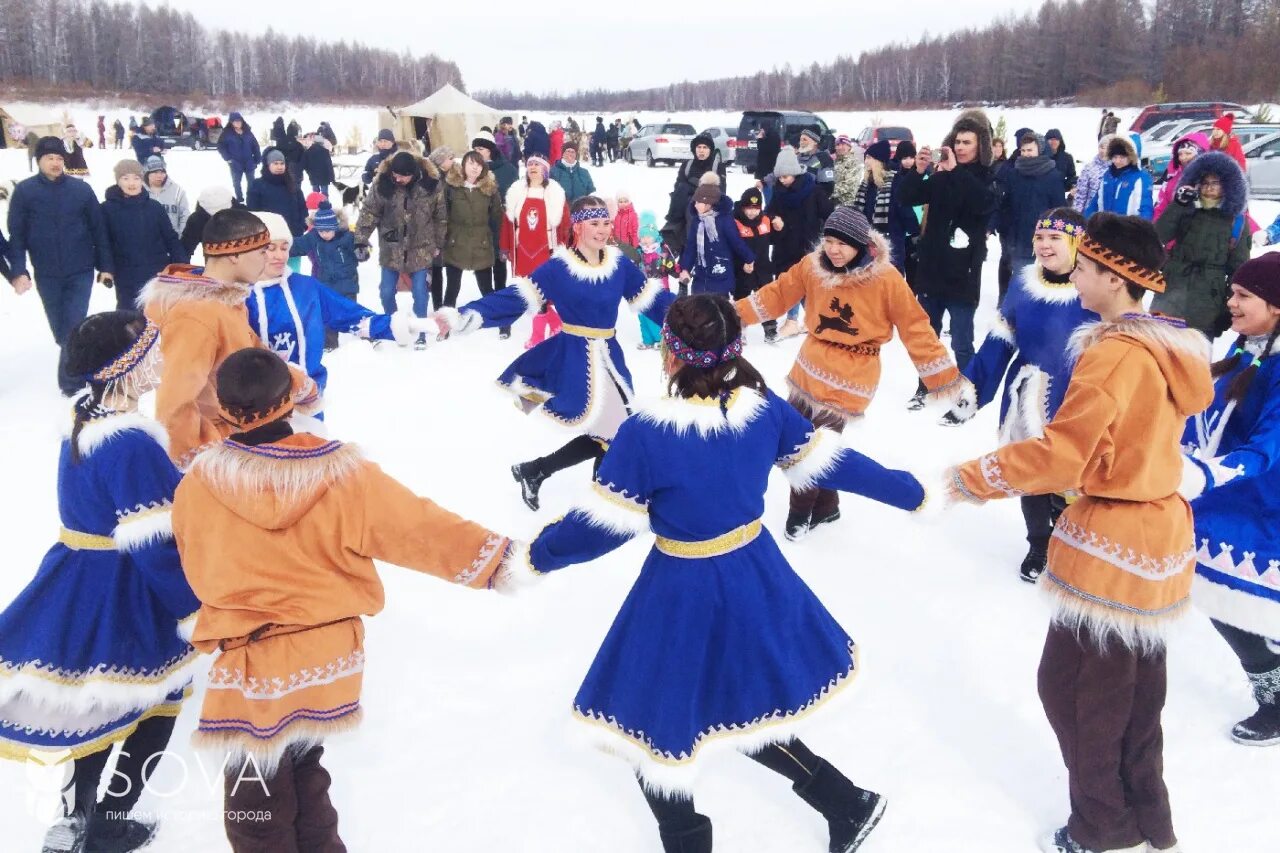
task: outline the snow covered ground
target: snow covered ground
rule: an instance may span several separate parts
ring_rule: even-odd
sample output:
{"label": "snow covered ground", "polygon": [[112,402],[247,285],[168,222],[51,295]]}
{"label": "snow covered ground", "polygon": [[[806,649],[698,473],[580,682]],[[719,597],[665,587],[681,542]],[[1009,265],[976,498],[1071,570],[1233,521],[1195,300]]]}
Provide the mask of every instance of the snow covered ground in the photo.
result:
{"label": "snow covered ground", "polygon": [[[387,608],[368,623],[364,726],[330,742],[326,754],[344,839],[352,851],[448,850],[452,853],[652,853],[660,848],[656,829],[626,764],[580,745],[567,712],[575,690],[651,543],[644,538],[590,565],[565,571],[518,601],[452,587],[395,567],[386,567]],[[769,491],[767,519],[789,559],[861,646],[862,669],[852,701],[815,718],[805,741],[863,785],[886,794],[887,816],[865,846],[868,853],[1023,853],[1068,813],[1065,771],[1036,695],[1035,672],[1048,616],[1034,589],[1017,580],[1024,530],[1015,501],[959,510],[929,526],[861,498],[845,497],[843,520],[795,545],[780,540],[788,490],[779,476]],[[566,436],[539,417],[522,417],[492,383],[529,334],[526,319],[504,343],[489,331],[415,352],[348,341],[329,358],[328,422],[333,436],[357,442],[391,473],[452,509],[514,536],[528,537],[567,508],[587,485],[583,470],[555,478],[545,487],[543,512],[525,510],[507,467],[558,446]],[[1276,850],[1280,821],[1273,795],[1280,751],[1238,747],[1225,733],[1254,707],[1236,660],[1201,615],[1192,613],[1171,638],[1165,758],[1176,823],[1185,849],[1194,853],[1260,853]],[[0,438],[6,487],[0,490],[7,556],[0,574],[0,603],[21,590],[56,535],[55,459],[68,406],[54,388],[55,352],[34,290],[21,298],[0,287]],[[825,825],[776,776],[744,758],[726,757],[708,767],[698,789],[698,807],[715,821],[718,851],[798,853],[825,850]],[[883,385],[864,422],[846,434],[848,443],[890,465],[928,473],[995,447],[994,406],[962,429],[940,428],[936,411],[909,413],[904,406],[917,381],[904,350],[887,346]],[[165,819],[154,850],[190,853],[224,852],[219,774],[187,746],[201,700],[199,691],[181,715],[170,753],[140,805]],[[44,829],[29,813],[40,798],[28,768],[0,761],[0,818],[9,851],[36,850]],[[639,209],[663,214],[675,170],[618,164],[593,171],[603,193],[628,189]],[[1084,109],[1006,111],[1007,126],[1061,127],[1070,149],[1084,155],[1093,145],[1096,111]],[[170,156],[171,175],[191,194],[228,176],[217,154],[179,151]],[[624,312],[618,332],[642,396],[660,392],[658,354],[636,351],[637,322]],[[753,328],[747,354],[779,390],[799,342],[767,346]],[[918,141],[940,143],[952,113],[880,114],[881,120],[912,126]],[[308,126],[327,116],[341,136],[352,123],[370,123],[372,111],[307,109]],[[117,153],[91,150],[92,183],[101,196]],[[977,327],[989,327],[996,287],[994,246]],[[25,152],[1,151],[0,179],[27,176]],[[361,302],[377,307],[377,267],[363,265]],[[842,131],[857,132],[868,115],[828,117]],[[1255,218],[1270,223],[1280,204],[1256,204]],[[98,287],[92,309],[113,307],[113,294]],[[749,184],[744,173],[729,172],[734,198]],[[700,115],[683,117],[703,128],[728,116]],[[82,130],[93,126],[88,112],[74,114]],[[248,116],[260,128],[274,116]],[[464,279],[464,300],[476,286]]]}

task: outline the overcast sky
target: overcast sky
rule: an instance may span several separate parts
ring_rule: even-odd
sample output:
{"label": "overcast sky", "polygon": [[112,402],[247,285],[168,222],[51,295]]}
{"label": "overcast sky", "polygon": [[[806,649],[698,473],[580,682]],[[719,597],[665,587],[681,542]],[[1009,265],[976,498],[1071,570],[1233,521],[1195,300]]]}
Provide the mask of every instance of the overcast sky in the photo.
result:
{"label": "overcast sky", "polygon": [[715,0],[711,2],[653,3],[607,0],[539,3],[528,0],[484,0],[441,12],[431,0],[384,3],[314,0],[293,4],[265,4],[258,0],[168,0],[171,8],[191,11],[204,25],[258,34],[268,28],[335,41],[344,39],[399,51],[432,52],[458,63],[469,91],[503,88],[540,92],[598,88],[615,89],[658,86],[674,82],[747,74],[789,63],[797,67],[896,42],[917,40],[924,31],[934,35],[985,25],[1002,16],[1037,9],[1044,0],[997,0],[982,4],[952,0],[909,0],[900,4],[862,0],[824,0],[805,2],[778,0]]}

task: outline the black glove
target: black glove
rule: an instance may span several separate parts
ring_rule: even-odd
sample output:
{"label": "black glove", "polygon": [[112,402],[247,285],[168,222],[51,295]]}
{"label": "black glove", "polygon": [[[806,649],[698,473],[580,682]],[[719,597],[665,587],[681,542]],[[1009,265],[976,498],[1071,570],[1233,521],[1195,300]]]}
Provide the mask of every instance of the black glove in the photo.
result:
{"label": "black glove", "polygon": [[1195,202],[1199,197],[1199,193],[1195,186],[1186,185],[1178,188],[1175,193],[1175,200],[1178,204],[1185,205],[1189,205]]}
{"label": "black glove", "polygon": [[357,261],[362,263],[368,260],[371,255],[369,244],[357,244],[354,251]]}

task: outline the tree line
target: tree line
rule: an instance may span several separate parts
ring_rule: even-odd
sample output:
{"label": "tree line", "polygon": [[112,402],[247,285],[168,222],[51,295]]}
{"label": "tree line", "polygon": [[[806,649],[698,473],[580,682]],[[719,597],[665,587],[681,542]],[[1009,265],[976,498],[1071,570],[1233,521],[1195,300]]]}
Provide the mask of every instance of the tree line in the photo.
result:
{"label": "tree line", "polygon": [[762,107],[875,109],[975,102],[1008,103],[1078,99],[1113,105],[1136,104],[1153,100],[1225,99],[1246,102],[1270,101],[1280,97],[1280,64],[1273,60],[1280,42],[1280,0],[1065,0],[1046,0],[1036,12],[1001,18],[988,26],[876,49],[797,69],[787,65],[751,75],[625,91],[599,90],[544,94],[502,90],[476,93],[477,98],[499,109],[594,110],[700,110]]}
{"label": "tree line", "polygon": [[255,36],[204,27],[188,12],[100,0],[0,0],[0,80],[13,87],[56,92],[126,92],[223,99],[265,98],[372,103],[403,102],[420,98],[447,83],[462,87],[462,77],[457,65],[431,54],[414,56],[344,41],[322,43],[310,38],[290,37],[274,31]]}

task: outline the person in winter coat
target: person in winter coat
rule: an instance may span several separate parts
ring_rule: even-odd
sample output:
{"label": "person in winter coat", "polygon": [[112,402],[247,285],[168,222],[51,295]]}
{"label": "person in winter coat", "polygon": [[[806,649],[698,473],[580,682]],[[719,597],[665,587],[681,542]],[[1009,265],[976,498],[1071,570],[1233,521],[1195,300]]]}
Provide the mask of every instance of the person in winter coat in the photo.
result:
{"label": "person in winter coat", "polygon": [[[557,247],[566,244],[569,237],[571,221],[567,199],[561,185],[548,177],[551,167],[548,161],[538,154],[527,158],[525,179],[514,184],[508,191],[505,202],[505,212],[500,244],[504,253],[511,257],[514,275],[525,278],[550,258]],[[544,341],[548,334],[558,333],[561,324],[555,308],[548,302],[532,319],[532,332],[524,348],[529,349]]]}
{"label": "person in winter coat", "polygon": [[126,132],[125,127],[119,119],[115,119],[112,126],[113,136],[113,148],[117,150],[121,150],[126,136]]}
{"label": "person in winter coat", "polygon": [[132,144],[135,154],[135,159],[144,164],[148,158],[155,155],[164,156],[164,145],[156,136],[156,124],[153,118],[147,115],[142,121],[138,131],[133,137]]}
{"label": "person in winter coat", "polygon": [[[523,152],[525,158],[536,155],[544,157],[550,162],[559,162],[561,152],[556,152],[553,157],[551,139],[542,123],[534,120],[529,125],[525,138]],[[560,145],[563,145],[564,133],[562,128],[556,127],[559,132]]]}
{"label": "person in winter coat", "polygon": [[1099,140],[1097,154],[1079,172],[1074,195],[1072,199],[1072,206],[1078,211],[1083,213],[1097,196],[1101,189],[1102,180],[1110,165],[1107,156],[1107,150],[1114,137],[1108,136]]}
{"label": "person in winter coat", "polygon": [[[234,111],[229,114],[228,126],[223,130],[217,145],[218,151],[230,169],[232,185],[236,200],[243,201],[245,192],[252,188],[255,173],[261,160],[260,146],[249,125],[245,122],[241,113]],[[245,185],[243,192],[241,188],[242,177]]]}
{"label": "person in winter coat", "polygon": [[[775,235],[773,257],[774,273],[779,276],[807,257],[820,240],[823,223],[832,211],[830,199],[818,189],[814,176],[801,167],[793,149],[788,146],[779,152],[772,177],[773,197],[766,205],[765,215],[769,218]],[[786,338],[805,333],[799,321],[801,302],[790,305],[785,320],[779,330],[779,337]]]}
{"label": "person in winter coat", "polygon": [[185,190],[168,176],[167,167],[163,159],[154,155],[144,163],[143,173],[147,191],[152,198],[161,204],[164,208],[176,233],[182,233],[190,214],[190,206]]}
{"label": "person in winter coat", "polygon": [[[510,189],[519,179],[519,172],[517,166],[509,160],[497,144],[496,140],[483,130],[472,142],[472,150],[481,155],[497,182],[499,203],[505,206],[505,200]],[[493,282],[495,290],[507,287],[509,254],[502,248],[502,232],[504,219],[500,219],[493,227],[493,244],[497,251],[496,260],[493,269]],[[509,147],[518,152],[513,129],[508,128]]]}
{"label": "person in winter coat", "polygon": [[855,190],[851,205],[862,213],[877,231],[888,236],[891,207],[892,186],[895,180],[897,163],[892,158],[890,141],[880,140],[867,147],[863,157],[863,180]]}
{"label": "person in winter coat", "polygon": [[719,189],[717,175],[708,171],[694,194],[689,215],[689,231],[680,261],[680,280],[682,284],[692,281],[692,293],[715,293],[732,296],[736,286],[736,271],[740,266],[749,275],[754,269],[755,255],[743,240],[734,221],[732,203]]}
{"label": "person in winter coat", "polygon": [[1111,165],[1103,176],[1100,189],[1084,210],[1086,217],[1100,211],[1126,215],[1136,215],[1149,220],[1153,217],[1152,177],[1140,164],[1140,138],[1134,135],[1130,137],[1117,136],[1108,144],[1107,155]]}
{"label": "person in winter coat", "polygon": [[762,190],[766,205],[770,202],[772,195],[772,178],[777,158],[782,148],[782,141],[779,131],[771,122],[757,128],[756,136],[757,140],[757,161],[755,170],[753,174],[757,188]]}
{"label": "person in winter coat", "polygon": [[107,189],[101,209],[112,260],[110,266],[102,271],[102,280],[115,289],[117,310],[133,310],[145,284],[171,264],[186,264],[190,255],[182,245],[163,206],[143,189],[143,168],[134,160],[119,160],[114,169],[117,184]]}
{"label": "person in winter coat", "polygon": [[1040,153],[1051,158],[1058,170],[1064,177],[1066,189],[1069,194],[1073,190],[1077,182],[1077,173],[1074,158],[1067,150],[1060,129],[1052,128],[1044,136],[1045,146],[1041,147]]}
{"label": "person in winter coat", "polygon": [[234,207],[243,208],[243,203],[234,198],[231,190],[223,186],[208,186],[198,196],[195,209],[187,220],[180,239],[189,257],[193,257],[202,240],[203,229],[216,212]]}
{"label": "person in winter coat", "polygon": [[1101,139],[1107,136],[1113,136],[1117,134],[1119,130],[1120,119],[1113,111],[1105,110],[1104,109],[1098,132],[1098,138]]}
{"label": "person in winter coat", "polygon": [[849,137],[842,134],[836,138],[835,147],[836,154],[834,163],[835,181],[832,196],[833,203],[839,206],[854,204],[856,195],[863,182],[865,165],[865,154],[859,149],[855,149],[855,145]]}
{"label": "person in winter coat", "polygon": [[692,196],[701,183],[704,175],[711,173],[716,174],[722,194],[727,190],[726,167],[713,140],[709,135],[701,134],[690,143],[692,159],[682,162],[672,189],[668,211],[662,231],[666,245],[677,255],[682,254],[689,229],[689,213]]}
{"label": "person in winter coat", "polygon": [[1156,296],[1151,305],[1152,311],[1180,318],[1212,340],[1229,325],[1226,303],[1229,293],[1228,284],[1236,270],[1250,258],[1251,237],[1246,226],[1247,184],[1244,175],[1229,156],[1219,151],[1210,151],[1195,158],[1182,170],[1174,200],[1156,223],[1156,229],[1165,244],[1173,244],[1163,271],[1167,284],[1166,290]]}
{"label": "person in winter coat", "polygon": [[[329,201],[325,200],[320,202],[311,219],[311,227],[302,235],[292,241],[290,252],[292,256],[309,256],[312,260],[312,276],[339,295],[354,301],[359,294],[358,263],[355,253],[355,236],[343,219],[341,213],[335,211]],[[332,343],[336,345],[336,335]]]}
{"label": "person in winter coat", "polygon": [[335,180],[335,175],[332,157],[327,140],[322,136],[309,132],[304,139],[304,149],[302,157],[302,168],[310,183],[312,191],[327,196],[329,187]]}
{"label": "person in winter coat", "polygon": [[338,146],[338,140],[336,135],[328,121],[323,121],[319,123],[318,134],[329,142],[331,148]]}
{"label": "person in winter coat", "polygon": [[1066,183],[1063,174],[1056,165],[1057,159],[1044,153],[1040,139],[1033,133],[1029,132],[1019,138],[1019,156],[1012,166],[1002,174],[999,216],[999,231],[1003,247],[1008,247],[1013,269],[1024,267],[1034,262],[1032,239],[1037,223],[1044,213],[1066,204]]}
{"label": "person in winter coat", "polygon": [[83,178],[88,177],[89,172],[79,132],[73,124],[67,124],[64,130],[63,142],[64,152],[64,165],[65,173],[74,177]]}
{"label": "person in winter coat", "polygon": [[1179,186],[1182,171],[1194,158],[1210,149],[1209,137],[1199,132],[1183,135],[1172,146],[1170,160],[1166,170],[1164,183],[1162,184],[1154,206],[1154,217],[1157,222],[1165,210],[1173,201],[1175,193]]}
{"label": "person in winter coat", "polygon": [[379,168],[385,160],[395,154],[397,149],[394,131],[383,127],[378,133],[374,142],[374,152],[367,160],[362,176],[362,182],[367,188],[373,180]]}
{"label": "person in winter coat", "polygon": [[[640,265],[645,274],[647,280],[657,281],[662,291],[670,292],[670,278],[678,275],[679,267],[673,255],[663,244],[655,215],[647,210],[640,218],[638,251],[639,249]],[[658,349],[661,343],[661,326],[641,312],[638,317],[641,334],[641,342],[636,348],[643,350]]]}
{"label": "person in winter coat", "polygon": [[252,672],[264,689],[206,689],[194,743],[237,756],[257,781],[248,785],[236,780],[237,771],[225,774],[225,829],[232,851],[345,851],[338,833],[339,817],[329,797],[330,773],[320,764],[325,736],[351,729],[360,722],[364,631],[361,617],[381,611],[385,596],[373,559],[401,565],[465,586],[486,589],[504,558],[510,541],[418,497],[349,445],[291,429],[288,367],[272,354],[252,350],[231,355],[217,372],[217,406],[237,436],[210,449],[178,486],[173,504],[173,528],[184,572],[201,605],[191,642],[198,650],[215,655],[209,677],[211,686],[238,685]]}
{"label": "person in winter coat", "polygon": [[443,304],[448,307],[456,307],[464,269],[473,272],[482,297],[493,292],[493,267],[497,258],[497,249],[493,236],[502,219],[502,203],[498,193],[497,182],[482,156],[474,151],[468,151],[444,178],[444,192],[447,214],[447,228],[443,255],[447,286]]}
{"label": "person in winter coat", "polygon": [[[283,152],[269,147],[263,155],[262,173],[248,192],[247,207],[251,210],[277,213],[285,219],[295,237],[305,232],[307,213],[305,198],[294,174],[291,170]],[[300,262],[296,259],[291,262],[295,271],[300,267]]]}
{"label": "person in winter coat", "polygon": [[913,206],[904,201],[902,193],[903,182],[899,179],[902,173],[914,170],[917,152],[915,145],[911,140],[900,140],[892,158],[895,162],[894,176],[890,186],[890,197],[887,235],[891,244],[894,265],[914,289],[918,264],[916,244],[920,231],[920,220]]}
{"label": "person in winter coat", "polygon": [[616,195],[617,211],[614,217],[614,227],[613,236],[617,243],[622,247],[634,250],[639,247],[639,218],[631,199],[629,192],[625,190],[618,190]]}
{"label": "person in winter coat", "polygon": [[[746,271],[745,264],[739,264],[735,270],[735,286],[733,298],[740,301],[775,280],[774,268],[771,252],[776,233],[768,216],[764,215],[763,192],[752,186],[743,193],[734,209],[734,220],[740,236],[755,258],[751,271]],[[777,333],[777,321],[767,320],[761,323],[767,343],[775,341]]]}
{"label": "person in winter coat", "polygon": [[[910,206],[930,205],[918,243],[918,290],[935,332],[941,332],[944,314],[950,316],[951,343],[957,363],[962,371],[974,354],[973,318],[980,298],[982,266],[986,258],[986,236],[990,218],[996,206],[996,195],[992,187],[991,152],[992,127],[985,114],[979,110],[962,112],[944,141],[939,161],[926,181],[925,176],[933,164],[932,150],[926,146],[918,153],[915,170],[902,173],[902,200]],[[911,406],[921,406],[923,398],[918,389]]]}
{"label": "person in winter coat", "polygon": [[797,158],[802,167],[813,174],[818,187],[830,198],[833,194],[835,183],[834,163],[829,153],[820,148],[821,138],[817,131],[807,128],[801,132],[797,154]]}
{"label": "person in winter coat", "polygon": [[[366,196],[356,227],[357,258],[362,261],[368,258],[370,237],[377,231],[381,271],[380,294],[384,313],[391,314],[396,310],[395,296],[400,274],[408,275],[411,284],[414,316],[427,317],[428,301],[427,274],[445,241],[447,224],[447,215],[439,171],[429,159],[420,158],[407,151],[400,151],[379,166],[372,189]],[[425,335],[419,338],[418,345],[425,346]]]}
{"label": "person in winter coat", "polygon": [[111,266],[109,241],[98,201],[91,186],[85,181],[67,178],[63,170],[63,144],[57,137],[42,137],[36,145],[39,173],[18,183],[10,198],[8,211],[9,259],[15,290],[23,293],[30,285],[31,277],[28,271],[28,254],[39,296],[55,341],[61,347],[71,332],[87,315],[95,268],[106,272]]}
{"label": "person in winter coat", "polygon": [[604,165],[605,154],[608,146],[608,131],[604,125],[602,117],[597,117],[596,124],[591,136],[590,153],[593,165],[599,167]]}
{"label": "person in winter coat", "polygon": [[283,140],[277,141],[277,146],[284,155],[289,173],[293,178],[295,183],[300,186],[304,177],[303,164],[305,149],[299,138],[299,127],[296,121],[291,121],[287,128]]}
{"label": "person in winter coat", "polygon": [[572,143],[566,143],[560,160],[553,165],[550,177],[561,185],[570,205],[578,199],[595,193],[595,185],[589,171],[578,162],[579,152],[577,145]]}
{"label": "person in winter coat", "polygon": [[1243,172],[1247,172],[1247,162],[1239,138],[1234,135],[1233,131],[1235,119],[1234,114],[1227,113],[1216,120],[1213,125],[1210,136],[1212,150],[1224,152],[1234,160]]}

